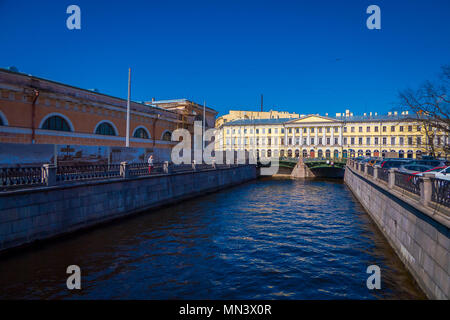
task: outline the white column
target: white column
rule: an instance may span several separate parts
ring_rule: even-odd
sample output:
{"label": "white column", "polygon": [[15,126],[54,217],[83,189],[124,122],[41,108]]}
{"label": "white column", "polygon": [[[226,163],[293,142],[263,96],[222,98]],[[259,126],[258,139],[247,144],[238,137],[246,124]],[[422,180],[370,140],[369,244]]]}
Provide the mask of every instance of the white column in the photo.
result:
{"label": "white column", "polygon": [[323,133],[322,141],[323,145],[326,145],[326,127],[322,127]]}
{"label": "white column", "polygon": [[318,145],[318,127],[315,127],[315,145]]}
{"label": "white column", "polygon": [[331,134],[330,143],[332,145],[334,145],[334,127],[331,127],[330,132],[331,130]]}
{"label": "white column", "polygon": [[307,130],[307,146],[310,146],[311,142],[310,137],[310,127],[308,127]]}
{"label": "white column", "polygon": [[338,142],[341,147],[343,143],[343,136],[342,127],[338,127],[339,136],[338,141]]}

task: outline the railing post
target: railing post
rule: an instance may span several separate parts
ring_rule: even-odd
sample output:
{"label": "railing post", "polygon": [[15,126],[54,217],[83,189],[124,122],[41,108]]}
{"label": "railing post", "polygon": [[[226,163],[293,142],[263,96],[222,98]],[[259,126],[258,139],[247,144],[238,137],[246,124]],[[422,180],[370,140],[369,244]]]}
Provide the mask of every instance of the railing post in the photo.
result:
{"label": "railing post", "polygon": [[165,161],[163,165],[163,171],[165,174],[169,174],[169,161]]}
{"label": "railing post", "polygon": [[121,177],[125,179],[129,178],[129,167],[128,162],[125,161],[120,163],[120,173]]}
{"label": "railing post", "polygon": [[433,175],[435,174],[425,173],[423,179],[422,178],[423,183],[422,187],[420,190],[420,197],[421,202],[424,206],[428,206],[430,204],[432,196],[432,183],[431,178],[435,176]]}
{"label": "railing post", "polygon": [[374,169],[373,176],[376,181],[378,178],[379,167],[378,166],[374,166]]}
{"label": "railing post", "polygon": [[395,174],[396,170],[395,168],[391,168],[390,170],[389,168],[388,181],[388,188],[390,189],[394,188],[395,184]]}
{"label": "railing post", "polygon": [[192,170],[195,171],[196,171],[196,161],[194,160],[192,160]]}
{"label": "railing post", "polygon": [[364,167],[364,176],[368,176],[368,164],[365,164]]}
{"label": "railing post", "polygon": [[42,167],[42,173],[41,175],[42,183],[46,185],[47,186],[52,186],[56,185],[56,171],[57,167],[53,164],[44,164]]}

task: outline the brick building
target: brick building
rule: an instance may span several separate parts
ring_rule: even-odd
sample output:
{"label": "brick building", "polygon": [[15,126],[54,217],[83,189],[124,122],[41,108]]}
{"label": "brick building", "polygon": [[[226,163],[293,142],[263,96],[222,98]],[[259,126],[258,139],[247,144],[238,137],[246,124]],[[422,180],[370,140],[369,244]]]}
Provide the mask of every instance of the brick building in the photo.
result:
{"label": "brick building", "polygon": [[[126,100],[100,93],[95,90],[87,90],[21,73],[0,69],[0,143],[49,144],[112,146],[125,146],[126,134]],[[178,128],[185,128],[192,130],[194,121],[203,119],[203,107],[186,99],[181,99],[144,103],[131,102],[130,133],[130,147],[136,147],[169,149],[177,143],[171,141],[171,133]],[[217,112],[210,108],[205,108],[206,122],[207,127],[214,127],[214,123]]]}

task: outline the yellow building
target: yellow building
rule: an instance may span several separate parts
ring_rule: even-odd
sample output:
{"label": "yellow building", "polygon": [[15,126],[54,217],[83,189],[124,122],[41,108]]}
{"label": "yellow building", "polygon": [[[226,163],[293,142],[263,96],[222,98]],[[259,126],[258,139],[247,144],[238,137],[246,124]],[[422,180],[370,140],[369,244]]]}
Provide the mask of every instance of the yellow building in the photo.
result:
{"label": "yellow building", "polygon": [[295,113],[291,113],[283,111],[275,111],[271,110],[267,112],[252,111],[230,110],[228,114],[217,118],[216,121],[216,127],[219,127],[228,122],[237,120],[256,119],[290,119],[299,118],[299,114]]}
{"label": "yellow building", "polygon": [[[387,115],[372,114],[360,116],[355,116],[347,110],[346,114],[338,114],[334,117],[314,115],[303,116],[297,119],[249,119],[227,122],[218,128],[216,146],[217,150],[235,150],[244,149],[249,151],[254,150],[260,156],[303,157],[344,158],[362,156],[384,156],[404,158],[417,158],[430,152],[430,142],[422,125],[412,115],[407,112],[399,114],[395,112]],[[448,156],[443,153],[443,145],[449,143],[450,138],[437,131],[433,141],[438,157]]]}

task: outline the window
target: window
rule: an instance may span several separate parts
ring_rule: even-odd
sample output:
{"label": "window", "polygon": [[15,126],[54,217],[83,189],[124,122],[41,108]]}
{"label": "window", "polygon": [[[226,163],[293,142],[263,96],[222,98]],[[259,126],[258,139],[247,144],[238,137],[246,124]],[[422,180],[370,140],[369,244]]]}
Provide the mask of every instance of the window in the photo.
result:
{"label": "window", "polygon": [[382,141],[384,146],[385,145],[387,144],[387,138],[385,137],[384,136]]}
{"label": "window", "polygon": [[265,134],[265,128],[263,128],[262,131],[263,134]]}
{"label": "window", "polygon": [[347,127],[344,127],[344,133],[348,132],[347,131]]}
{"label": "window", "polygon": [[412,137],[408,137],[408,145],[413,145],[413,138]]}
{"label": "window", "polygon": [[370,145],[370,141],[371,143],[370,139],[371,141],[370,137],[367,137],[366,140],[366,145]]}
{"label": "window", "polygon": [[337,145],[338,145],[338,138],[334,138],[334,144]]}
{"label": "window", "polygon": [[325,132],[330,133],[330,127],[327,127],[327,131]]}
{"label": "window", "polygon": [[395,132],[395,126],[391,126],[391,132]]}
{"label": "window", "polygon": [[306,133],[307,133],[307,128],[303,128],[303,132]]}
{"label": "window", "polygon": [[391,137],[391,145],[395,145],[395,137]]}
{"label": "window", "polygon": [[382,127],[382,132],[386,132],[387,131],[387,127],[385,126]]}
{"label": "window", "polygon": [[45,121],[42,126],[42,129],[49,130],[62,131],[66,131],[68,132],[72,131],[67,121],[63,118],[59,116],[52,116],[45,120]]}
{"label": "window", "polygon": [[271,134],[271,129],[269,128],[268,130],[268,134]]}
{"label": "window", "polygon": [[400,137],[399,139],[399,143],[400,145],[404,145],[404,137]]}
{"label": "window", "polygon": [[277,135],[278,132],[278,128],[275,128],[274,131]]}
{"label": "window", "polygon": [[344,145],[347,145],[347,138],[344,138]]}
{"label": "window", "polygon": [[167,131],[163,134],[162,139],[164,141],[171,141],[171,134],[172,136],[171,132]]}
{"label": "window", "polygon": [[375,139],[374,144],[377,145],[378,145],[379,141],[379,138],[377,137],[373,138]]}
{"label": "window", "polygon": [[303,144],[306,145],[307,143],[307,138],[303,138]]}
{"label": "window", "polygon": [[320,142],[317,142],[321,145],[322,145],[322,141],[323,143],[322,138],[319,138],[318,141]]}
{"label": "window", "polygon": [[292,128],[289,128],[289,133],[292,133]]}
{"label": "window", "polygon": [[297,128],[296,129],[296,133],[299,133],[299,130],[301,129]]}
{"label": "window", "polygon": [[375,126],[374,129],[375,132],[378,132],[378,126]]}
{"label": "window", "polygon": [[327,137],[327,145],[330,145],[330,141],[331,142],[329,137],[328,139]]}
{"label": "window", "polygon": [[[247,129],[244,129],[244,134],[247,134]],[[270,131],[270,129],[268,130]],[[269,132],[269,133],[270,133],[271,132]]]}
{"label": "window", "polygon": [[314,128],[311,128],[311,133],[314,133]]}
{"label": "window", "polygon": [[420,132],[421,130],[421,126],[417,126],[417,131]]}
{"label": "window", "polygon": [[285,133],[285,131],[283,127],[281,130],[281,133]]}
{"label": "window", "polygon": [[322,128],[319,128],[318,131],[320,133],[322,133]]}
{"label": "window", "polygon": [[363,132],[363,127],[359,127],[359,132]]}
{"label": "window", "polygon": [[227,130],[227,134],[230,134],[230,130],[228,128]]}
{"label": "window", "polygon": [[403,126],[399,126],[399,131],[402,132],[403,132],[404,127]]}
{"label": "window", "polygon": [[149,139],[149,136],[146,130],[142,128],[137,128],[139,129],[135,130],[133,137],[138,138],[145,139]]}
{"label": "window", "polygon": [[351,127],[351,132],[355,132],[355,127]]}
{"label": "window", "polygon": [[351,144],[354,145],[355,143],[355,138],[351,138]]}
{"label": "window", "polygon": [[311,144],[314,144],[314,138],[311,138]]}
{"label": "window", "polygon": [[366,132],[370,132],[370,126],[367,126],[366,131]]}
{"label": "window", "polygon": [[362,145],[363,143],[363,138],[359,138],[358,141],[359,145]]}
{"label": "window", "polygon": [[410,126],[412,125],[408,126],[408,132],[412,132],[412,126]]}

